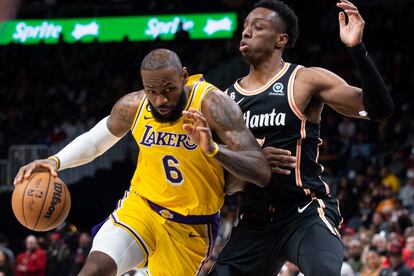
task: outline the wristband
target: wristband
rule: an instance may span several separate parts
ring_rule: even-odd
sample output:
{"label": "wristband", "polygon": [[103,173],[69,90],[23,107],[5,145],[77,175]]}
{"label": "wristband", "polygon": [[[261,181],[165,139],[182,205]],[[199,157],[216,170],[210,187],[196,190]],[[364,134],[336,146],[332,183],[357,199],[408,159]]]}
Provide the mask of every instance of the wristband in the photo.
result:
{"label": "wristband", "polygon": [[368,54],[364,44],[362,42],[358,45],[353,47],[349,47],[347,48],[349,53],[352,56],[350,57],[357,58],[359,56],[367,56],[367,54]]}
{"label": "wristband", "polygon": [[58,170],[60,167],[60,161],[58,157],[56,156],[51,156],[46,159],[53,160],[56,162],[56,169]]}
{"label": "wristband", "polygon": [[205,154],[209,157],[213,158],[219,151],[219,147],[217,143],[215,142],[213,142],[214,149],[212,153],[209,153],[205,152]]}

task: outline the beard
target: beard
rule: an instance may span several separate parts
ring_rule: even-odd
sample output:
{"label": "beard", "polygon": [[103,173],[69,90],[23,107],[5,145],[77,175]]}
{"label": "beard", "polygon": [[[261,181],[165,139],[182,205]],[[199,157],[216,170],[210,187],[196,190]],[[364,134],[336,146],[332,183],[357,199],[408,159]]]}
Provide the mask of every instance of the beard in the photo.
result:
{"label": "beard", "polygon": [[184,109],[187,103],[187,97],[186,93],[183,89],[178,101],[176,105],[168,115],[162,115],[158,112],[156,110],[152,104],[148,101],[148,105],[150,106],[150,110],[152,115],[157,122],[164,123],[170,123],[176,121],[182,116],[182,112]]}

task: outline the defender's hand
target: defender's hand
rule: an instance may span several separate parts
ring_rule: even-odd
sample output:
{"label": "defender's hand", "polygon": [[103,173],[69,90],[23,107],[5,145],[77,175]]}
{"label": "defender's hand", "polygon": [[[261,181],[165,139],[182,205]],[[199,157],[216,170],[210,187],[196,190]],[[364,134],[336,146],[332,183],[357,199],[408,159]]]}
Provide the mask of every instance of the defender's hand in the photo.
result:
{"label": "defender's hand", "polygon": [[272,173],[275,173],[289,175],[291,174],[291,169],[295,168],[296,166],[296,158],[295,156],[291,156],[291,152],[290,151],[278,148],[270,147],[265,147],[264,149],[263,147],[263,152],[270,165]]}
{"label": "defender's hand", "polygon": [[[338,0],[341,1],[337,3],[337,7],[338,7],[344,10],[339,13],[340,37],[342,42],[348,47],[353,47],[359,45],[362,41],[364,27],[365,23],[359,12],[357,8],[354,4],[349,1],[345,0]],[[348,17],[348,21],[346,24],[346,15]]]}
{"label": "defender's hand", "polygon": [[187,119],[193,122],[191,123],[184,123],[183,128],[186,133],[194,143],[201,147],[202,150],[207,153],[212,153],[215,149],[212,137],[211,131],[203,114],[194,108],[191,108],[187,111],[183,111],[183,115]]}
{"label": "defender's hand", "polygon": [[49,171],[53,177],[57,177],[57,165],[55,161],[50,159],[39,159],[41,160],[36,160],[20,168],[14,180],[14,185],[18,185],[19,184],[25,179],[29,178],[32,173],[42,171]]}

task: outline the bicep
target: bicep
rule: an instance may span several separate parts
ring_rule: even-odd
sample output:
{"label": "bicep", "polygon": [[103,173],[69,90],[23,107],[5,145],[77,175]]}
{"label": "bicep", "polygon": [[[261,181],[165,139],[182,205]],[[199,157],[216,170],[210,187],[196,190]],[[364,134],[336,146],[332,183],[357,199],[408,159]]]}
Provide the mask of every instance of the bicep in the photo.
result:
{"label": "bicep", "polygon": [[365,118],[358,113],[364,110],[362,91],[360,88],[349,85],[347,82],[335,74],[327,70],[320,68],[312,68],[315,75],[314,80],[315,97],[319,98],[324,103],[328,105],[336,111],[346,116],[360,118]]}
{"label": "bicep", "polygon": [[236,151],[245,150],[252,148],[259,148],[259,145],[250,131],[244,124],[243,115],[239,107],[232,99],[222,92],[212,91],[208,93],[203,101],[202,108],[202,113],[206,118],[209,126],[229,148]]}

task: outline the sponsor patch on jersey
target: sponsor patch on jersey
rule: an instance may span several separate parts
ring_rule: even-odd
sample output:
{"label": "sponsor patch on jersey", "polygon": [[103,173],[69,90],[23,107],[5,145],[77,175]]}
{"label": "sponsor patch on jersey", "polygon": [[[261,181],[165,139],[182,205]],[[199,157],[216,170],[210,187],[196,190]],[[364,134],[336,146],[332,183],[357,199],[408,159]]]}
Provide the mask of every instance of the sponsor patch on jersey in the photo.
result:
{"label": "sponsor patch on jersey", "polygon": [[284,95],[283,88],[284,90],[284,87],[282,83],[281,83],[278,82],[273,85],[273,91],[271,91],[270,90],[269,95],[273,95],[282,96]]}

